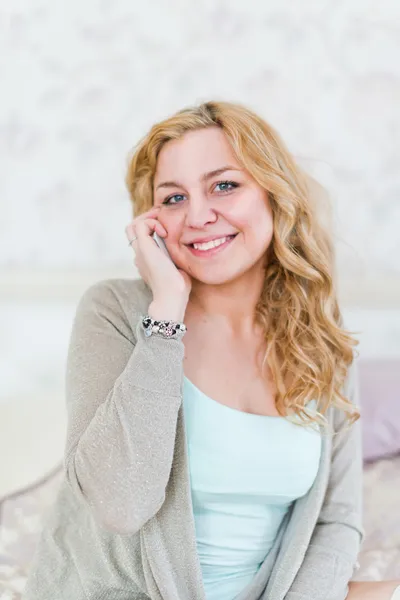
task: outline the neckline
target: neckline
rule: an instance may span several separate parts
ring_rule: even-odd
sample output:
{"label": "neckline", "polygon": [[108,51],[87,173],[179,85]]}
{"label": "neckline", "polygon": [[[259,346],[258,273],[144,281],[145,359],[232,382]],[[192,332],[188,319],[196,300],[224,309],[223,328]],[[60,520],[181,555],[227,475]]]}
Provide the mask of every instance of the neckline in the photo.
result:
{"label": "neckline", "polygon": [[282,421],[286,420],[286,417],[279,415],[264,415],[246,412],[226,405],[210,397],[199,389],[193,382],[184,375],[184,379],[195,392],[209,402],[210,406],[213,406],[221,409],[228,413],[232,414],[245,418],[250,418],[260,420],[273,419]]}

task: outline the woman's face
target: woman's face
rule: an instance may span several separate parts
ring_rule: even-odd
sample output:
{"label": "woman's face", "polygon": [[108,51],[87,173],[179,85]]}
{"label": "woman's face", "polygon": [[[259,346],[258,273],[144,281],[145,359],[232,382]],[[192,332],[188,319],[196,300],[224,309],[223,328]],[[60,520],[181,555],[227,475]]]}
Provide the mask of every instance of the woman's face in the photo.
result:
{"label": "woman's face", "polygon": [[209,284],[221,284],[234,280],[250,270],[263,266],[266,251],[271,242],[273,231],[272,213],[267,194],[238,163],[222,130],[218,126],[189,132],[178,140],[171,140],[164,145],[159,154],[154,181],[154,205],[162,207],[158,218],[168,233],[165,241],[169,252],[175,264],[197,280]]}

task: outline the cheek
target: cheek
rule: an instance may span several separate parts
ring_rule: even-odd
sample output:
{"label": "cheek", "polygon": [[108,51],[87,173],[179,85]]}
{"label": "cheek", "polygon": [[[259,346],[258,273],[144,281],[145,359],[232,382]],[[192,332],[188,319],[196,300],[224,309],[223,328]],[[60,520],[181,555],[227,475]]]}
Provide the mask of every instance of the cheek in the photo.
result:
{"label": "cheek", "polygon": [[223,215],[239,225],[252,225],[256,222],[261,222],[265,223],[271,220],[272,215],[268,199],[264,191],[254,187],[245,187],[241,193],[235,195],[234,198],[230,197],[226,197],[226,203],[223,207]]}
{"label": "cheek", "polygon": [[266,206],[263,206],[258,203],[252,206],[252,203],[243,203],[230,208],[229,210],[224,212],[225,218],[235,227],[239,230],[243,231],[246,235],[257,234],[258,238],[259,233],[263,231],[266,233],[272,229],[272,215]]}
{"label": "cheek", "polygon": [[182,229],[183,225],[183,216],[176,213],[166,213],[160,214],[158,218],[159,222],[163,225],[166,230],[168,234],[168,239],[172,242],[177,242],[181,234]]}
{"label": "cheek", "polygon": [[273,233],[273,224],[272,215],[266,210],[257,220],[254,224],[254,230],[256,233],[257,238],[262,245],[269,245],[271,241]]}
{"label": "cheek", "polygon": [[251,225],[254,219],[253,213],[244,199],[244,201],[235,202],[223,207],[223,210],[220,211],[220,216],[225,220],[230,223],[233,227],[239,230],[244,230]]}
{"label": "cheek", "polygon": [[234,215],[232,215],[231,223],[236,227],[243,232],[246,241],[251,245],[257,244],[256,245],[261,248],[269,245],[271,241],[273,233],[273,223],[272,214],[267,207],[258,205],[251,210],[249,208],[245,211],[238,212]]}

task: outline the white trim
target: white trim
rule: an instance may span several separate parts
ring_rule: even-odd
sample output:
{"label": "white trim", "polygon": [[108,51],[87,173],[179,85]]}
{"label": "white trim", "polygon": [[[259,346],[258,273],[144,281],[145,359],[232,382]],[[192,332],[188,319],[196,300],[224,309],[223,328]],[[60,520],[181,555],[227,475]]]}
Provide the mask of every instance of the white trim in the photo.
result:
{"label": "white trim", "polygon": [[[132,264],[120,265],[103,269],[72,270],[54,269],[20,270],[16,269],[0,270],[0,301],[31,302],[75,301],[88,286],[97,281],[110,278],[135,278],[139,275]],[[388,274],[365,278],[356,275],[352,278],[347,277],[339,280],[339,294],[342,307],[370,309],[400,309],[400,274]]]}
{"label": "white trim", "polygon": [[52,301],[67,301],[76,300],[86,288],[97,281],[110,278],[137,278],[137,273],[132,265],[126,267],[120,266],[114,268],[104,269],[72,270],[57,269],[19,270],[0,270],[0,301],[41,301],[45,302]]}

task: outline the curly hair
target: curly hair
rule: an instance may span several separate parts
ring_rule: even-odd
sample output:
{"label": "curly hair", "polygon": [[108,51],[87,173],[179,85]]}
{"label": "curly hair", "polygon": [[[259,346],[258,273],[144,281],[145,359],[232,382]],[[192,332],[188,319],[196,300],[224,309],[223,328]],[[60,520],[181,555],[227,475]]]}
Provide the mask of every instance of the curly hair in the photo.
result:
{"label": "curly hair", "polygon": [[[329,422],[325,416],[329,407],[334,406],[344,411],[351,424],[361,416],[353,403],[342,394],[344,381],[355,354],[353,348],[359,343],[344,327],[336,293],[334,245],[327,226],[322,223],[320,203],[313,192],[312,180],[297,164],[279,135],[265,120],[244,106],[230,102],[210,101],[193,107],[188,107],[154,125],[138,143],[129,159],[126,182],[133,205],[134,215],[138,215],[150,209],[153,204],[153,183],[159,151],[167,141],[178,139],[188,132],[202,128],[217,127],[222,129],[238,161],[267,193],[270,200],[273,217],[273,238],[267,251],[268,258],[263,289],[256,308],[256,317],[263,326],[267,345],[266,358],[276,387],[276,408],[282,416],[294,415],[300,417],[301,424],[319,423],[325,425]],[[306,407],[311,398],[317,401],[317,411],[311,414]]]}

